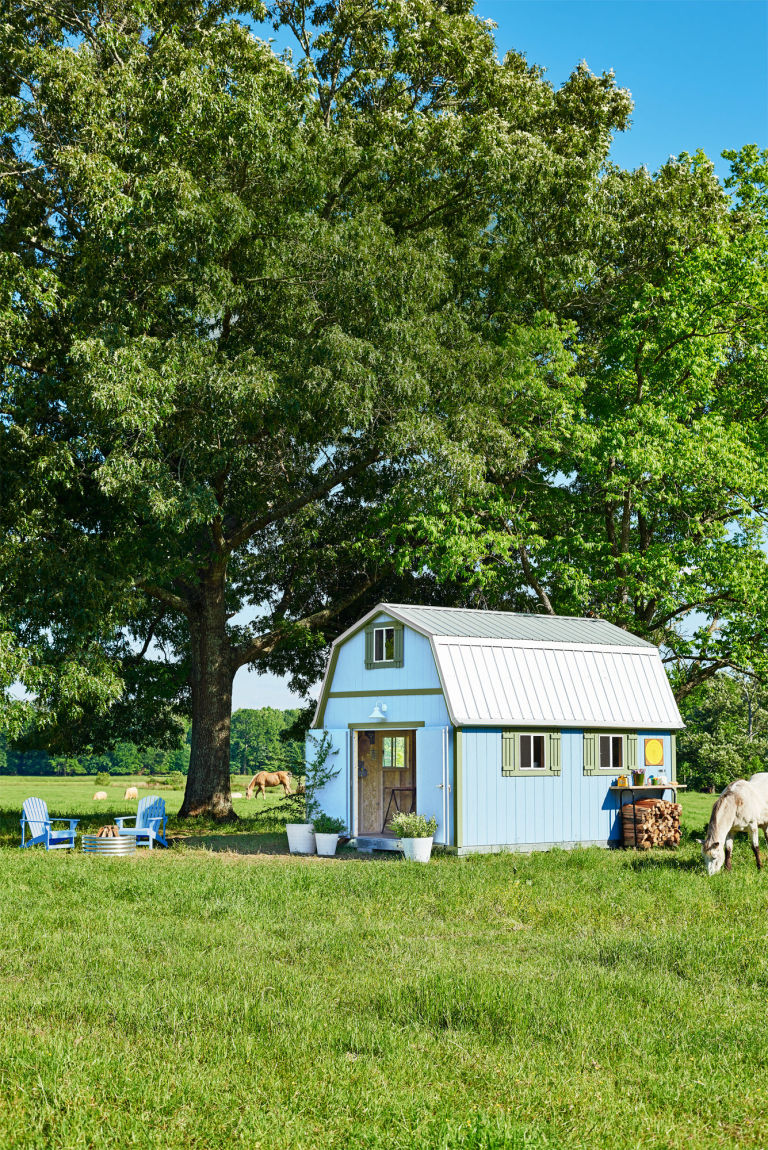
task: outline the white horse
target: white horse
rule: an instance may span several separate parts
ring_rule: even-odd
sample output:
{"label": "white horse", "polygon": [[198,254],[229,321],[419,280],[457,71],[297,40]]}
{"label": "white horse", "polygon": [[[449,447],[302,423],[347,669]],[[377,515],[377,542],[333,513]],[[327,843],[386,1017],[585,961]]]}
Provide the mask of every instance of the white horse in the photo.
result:
{"label": "white horse", "polygon": [[731,870],[733,845],[732,832],[744,830],[749,833],[757,867],[761,869],[761,862],[759,850],[759,831],[761,827],[768,844],[768,772],[758,772],[748,780],[737,780],[726,787],[714,804],[702,850],[710,877],[722,869],[724,863],[727,870]]}

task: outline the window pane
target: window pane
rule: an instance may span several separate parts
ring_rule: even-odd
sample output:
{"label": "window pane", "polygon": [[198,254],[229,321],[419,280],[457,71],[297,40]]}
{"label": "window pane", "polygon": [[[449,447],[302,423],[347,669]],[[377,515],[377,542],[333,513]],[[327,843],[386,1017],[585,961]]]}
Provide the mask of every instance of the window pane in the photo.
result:
{"label": "window pane", "polygon": [[537,769],[543,769],[545,765],[544,753],[544,744],[545,740],[543,735],[533,736],[533,766]]}
{"label": "window pane", "polygon": [[600,770],[612,770],[611,757],[611,740],[610,736],[601,736],[599,740],[600,746]]}
{"label": "window pane", "polygon": [[384,736],[382,742],[382,764],[383,768],[388,770],[395,769],[404,769],[406,765],[406,736]]}
{"label": "window pane", "polygon": [[374,629],[374,661],[383,661],[384,657],[384,633],[383,629]]}
{"label": "window pane", "polygon": [[520,765],[521,769],[531,769],[531,736],[527,735],[520,735]]}
{"label": "window pane", "polygon": [[623,757],[622,753],[623,747],[623,740],[621,736],[614,736],[612,740],[613,746],[613,756],[612,769],[617,770],[621,770],[623,767]]}
{"label": "window pane", "polygon": [[394,660],[394,628],[387,628],[385,631],[385,660],[389,661]]}

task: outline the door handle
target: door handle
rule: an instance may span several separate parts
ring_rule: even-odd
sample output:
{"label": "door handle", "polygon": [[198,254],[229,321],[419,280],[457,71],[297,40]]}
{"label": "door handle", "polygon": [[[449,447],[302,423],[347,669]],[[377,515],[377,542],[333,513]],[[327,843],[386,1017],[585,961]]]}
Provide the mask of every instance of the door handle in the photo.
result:
{"label": "door handle", "polygon": [[444,784],[440,783],[442,784],[437,784],[436,787],[438,789],[444,789]]}

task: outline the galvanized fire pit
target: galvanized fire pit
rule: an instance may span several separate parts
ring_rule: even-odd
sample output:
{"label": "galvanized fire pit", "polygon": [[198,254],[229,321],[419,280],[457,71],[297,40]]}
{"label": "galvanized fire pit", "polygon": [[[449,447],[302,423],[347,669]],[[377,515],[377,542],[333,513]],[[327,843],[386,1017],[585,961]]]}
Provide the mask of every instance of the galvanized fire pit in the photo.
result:
{"label": "galvanized fire pit", "polygon": [[119,856],[136,854],[136,835],[121,835],[117,837],[100,837],[95,834],[83,834],[81,838],[83,852],[105,856]]}

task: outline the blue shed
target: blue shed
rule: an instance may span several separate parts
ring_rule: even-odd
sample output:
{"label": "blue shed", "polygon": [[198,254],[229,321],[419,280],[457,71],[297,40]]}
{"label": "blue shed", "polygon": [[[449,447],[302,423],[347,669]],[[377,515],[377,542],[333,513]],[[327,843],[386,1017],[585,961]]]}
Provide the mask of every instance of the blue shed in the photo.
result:
{"label": "blue shed", "polygon": [[675,733],[684,727],[656,646],[603,620],[381,603],[333,643],[313,723],[316,734],[326,730],[333,742],[338,773],[319,798],[325,812],[343,818],[361,848],[392,846],[386,827],[396,810],[414,810],[437,819],[436,841],[463,854],[476,851],[545,849],[556,846],[620,844],[621,832],[617,796],[609,788],[618,775],[642,765],[675,781]]}

